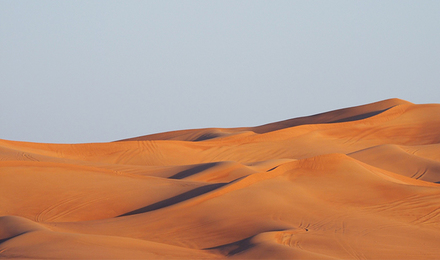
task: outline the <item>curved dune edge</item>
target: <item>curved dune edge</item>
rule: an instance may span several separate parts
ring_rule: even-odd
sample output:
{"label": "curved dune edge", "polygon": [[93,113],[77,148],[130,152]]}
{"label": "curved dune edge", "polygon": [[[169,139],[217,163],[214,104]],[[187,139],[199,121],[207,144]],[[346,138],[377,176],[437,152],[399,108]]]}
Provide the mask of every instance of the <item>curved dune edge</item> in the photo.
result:
{"label": "curved dune edge", "polygon": [[440,104],[417,105],[400,99],[390,99],[374,103],[259,126],[227,129],[216,128],[176,131],[145,136],[107,143],[73,144],[48,144],[0,140],[0,258],[65,259],[301,259],[439,259],[440,219]]}

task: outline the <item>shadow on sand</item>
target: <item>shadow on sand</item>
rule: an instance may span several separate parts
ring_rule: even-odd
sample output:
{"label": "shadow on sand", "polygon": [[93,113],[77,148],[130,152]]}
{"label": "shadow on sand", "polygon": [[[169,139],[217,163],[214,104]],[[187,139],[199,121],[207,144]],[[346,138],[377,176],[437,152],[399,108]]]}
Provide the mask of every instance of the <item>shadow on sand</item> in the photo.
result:
{"label": "shadow on sand", "polygon": [[126,216],[143,213],[159,209],[173,205],[178,203],[198,196],[216,189],[228,184],[229,183],[217,183],[199,187],[194,189],[175,196],[153,204],[147,206],[142,208],[137,209],[133,211],[128,212],[117,217],[119,217]]}

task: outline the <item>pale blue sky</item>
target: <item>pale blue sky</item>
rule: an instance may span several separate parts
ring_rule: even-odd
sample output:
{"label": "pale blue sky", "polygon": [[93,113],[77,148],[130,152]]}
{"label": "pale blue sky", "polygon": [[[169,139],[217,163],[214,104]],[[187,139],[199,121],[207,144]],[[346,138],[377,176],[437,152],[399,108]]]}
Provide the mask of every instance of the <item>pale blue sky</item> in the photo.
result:
{"label": "pale blue sky", "polygon": [[13,140],[58,143],[102,142],[166,131],[193,128],[253,126],[396,97],[416,103],[440,103],[440,1],[254,1],[33,1],[1,1],[0,6],[0,138]]}

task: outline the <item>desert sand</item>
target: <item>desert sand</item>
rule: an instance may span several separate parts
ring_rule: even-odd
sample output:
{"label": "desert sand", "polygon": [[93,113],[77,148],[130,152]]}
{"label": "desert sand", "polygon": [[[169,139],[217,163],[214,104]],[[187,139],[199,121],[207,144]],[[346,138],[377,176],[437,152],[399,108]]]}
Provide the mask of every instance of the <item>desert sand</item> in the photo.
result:
{"label": "desert sand", "polygon": [[0,258],[61,259],[340,259],[440,259],[440,104],[415,104],[399,99],[391,99],[378,102],[260,126],[228,129],[212,128],[168,132],[106,143],[66,144],[50,144],[0,140]]}

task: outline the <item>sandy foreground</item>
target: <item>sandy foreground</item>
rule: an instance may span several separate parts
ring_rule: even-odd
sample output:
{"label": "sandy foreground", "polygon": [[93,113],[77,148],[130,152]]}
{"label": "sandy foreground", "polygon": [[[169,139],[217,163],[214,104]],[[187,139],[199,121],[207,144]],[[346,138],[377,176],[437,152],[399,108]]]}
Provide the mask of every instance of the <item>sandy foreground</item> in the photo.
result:
{"label": "sandy foreground", "polygon": [[0,140],[0,258],[63,259],[369,259],[440,259],[440,104],[417,105],[397,98],[374,103],[250,128],[184,130],[151,135],[107,143],[69,144],[46,144]]}

